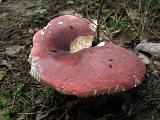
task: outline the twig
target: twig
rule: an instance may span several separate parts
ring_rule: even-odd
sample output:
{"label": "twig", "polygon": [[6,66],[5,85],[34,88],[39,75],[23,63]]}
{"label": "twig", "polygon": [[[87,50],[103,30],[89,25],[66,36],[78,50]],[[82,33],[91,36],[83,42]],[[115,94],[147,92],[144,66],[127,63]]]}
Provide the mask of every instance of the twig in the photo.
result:
{"label": "twig", "polygon": [[144,14],[143,12],[144,16],[142,14],[143,18],[141,21],[142,26],[141,24],[142,27],[142,30],[143,32],[146,26],[147,20],[147,16],[149,12],[149,8],[152,1],[153,0],[149,0],[147,6],[145,6],[145,10]]}
{"label": "twig", "polygon": [[133,115],[134,116],[146,111],[148,109],[150,109],[154,106],[150,105],[146,106],[148,107],[141,108],[141,109],[134,112],[129,115],[123,116],[124,117],[119,117],[119,120],[122,120],[127,119],[127,120],[132,117],[133,119]]}
{"label": "twig", "polygon": [[0,37],[3,39],[7,38],[15,33],[15,30],[14,32],[12,28],[10,31],[9,31],[5,34]]}
{"label": "twig", "polygon": [[46,112],[42,117],[37,120],[40,120],[45,119],[48,115],[54,111],[60,110],[64,108],[66,106],[62,106],[58,108],[53,108],[47,111]]}
{"label": "twig", "polygon": [[60,120],[61,120],[61,119],[67,112],[67,110],[65,110],[63,114],[57,119]]}
{"label": "twig", "polygon": [[17,115],[23,115],[21,114],[27,115],[40,114],[44,114],[46,112],[33,112],[31,113],[17,113]]}
{"label": "twig", "polygon": [[0,31],[0,37],[2,35],[4,28],[4,21],[2,24],[2,27]]}
{"label": "twig", "polygon": [[85,7],[86,10],[85,11],[87,19],[88,17],[89,5],[90,0],[86,0],[86,9]]}
{"label": "twig", "polygon": [[47,111],[40,112],[36,112],[26,113],[21,112],[23,113],[17,113],[18,115],[25,114],[27,115],[32,114],[43,114],[45,113],[50,114],[48,113],[55,111],[60,110],[65,107],[63,106],[58,108],[53,108]]}
{"label": "twig", "polygon": [[[128,5],[127,7],[125,3],[124,6],[124,7],[126,11],[127,15],[127,16],[131,21],[134,26],[136,26],[135,22],[132,17],[132,13],[131,16],[128,9]],[[140,9],[140,8],[139,7],[139,9]]]}
{"label": "twig", "polygon": [[110,14],[109,12],[103,21],[102,24],[104,24],[108,18],[109,18],[112,13],[113,15],[113,12],[110,12]]}
{"label": "twig", "polygon": [[159,39],[160,39],[160,36],[154,32],[150,29],[148,29],[150,33]]}
{"label": "twig", "polygon": [[105,1],[106,0],[102,0],[100,4],[99,11],[98,9],[97,22],[97,42],[99,43],[100,42],[99,37],[100,29],[99,31],[100,25],[100,17],[102,10],[103,5]]}
{"label": "twig", "polygon": [[15,32],[13,28],[16,28],[21,22],[20,20],[19,22],[13,25],[8,28],[9,30],[5,32],[7,33],[3,35],[3,34],[0,35],[1,39],[4,38],[6,38],[11,35]]}

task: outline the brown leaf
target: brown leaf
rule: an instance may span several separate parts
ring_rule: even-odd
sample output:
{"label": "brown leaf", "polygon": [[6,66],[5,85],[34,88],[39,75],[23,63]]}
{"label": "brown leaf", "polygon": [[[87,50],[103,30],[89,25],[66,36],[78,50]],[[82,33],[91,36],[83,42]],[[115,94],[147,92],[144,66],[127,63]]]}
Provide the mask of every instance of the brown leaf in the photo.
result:
{"label": "brown leaf", "polygon": [[138,22],[140,19],[140,15],[138,11],[134,9],[129,9],[128,11],[128,15],[131,20],[135,22]]}
{"label": "brown leaf", "polygon": [[114,41],[119,44],[123,44],[122,45],[126,42],[130,42],[131,41],[135,38],[135,34],[134,33],[131,29],[132,28],[128,28],[124,29],[117,31],[113,33],[112,32],[113,41]]}

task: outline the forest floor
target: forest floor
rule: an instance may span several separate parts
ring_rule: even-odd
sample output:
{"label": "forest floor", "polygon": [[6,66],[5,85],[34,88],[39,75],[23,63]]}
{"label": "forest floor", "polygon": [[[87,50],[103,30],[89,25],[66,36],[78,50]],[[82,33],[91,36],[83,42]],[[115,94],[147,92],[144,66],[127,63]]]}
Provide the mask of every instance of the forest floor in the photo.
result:
{"label": "forest floor", "polygon": [[[32,45],[32,38],[36,31],[47,25],[49,21],[57,16],[64,14],[73,14],[91,19],[96,19],[97,17],[100,0],[25,0],[8,0],[9,1],[0,4],[0,119],[5,120],[160,120],[160,68],[157,68],[153,65],[147,65],[147,72],[143,83],[137,87],[127,91],[114,94],[108,94],[85,98],[78,98],[74,96],[64,95],[59,93],[48,87],[44,86],[32,78],[29,73],[30,69],[30,66],[28,62],[28,58]],[[134,2],[130,0],[127,1],[123,0],[106,0],[102,8],[102,12],[100,18],[101,28],[106,32],[107,36],[101,35],[104,40],[109,38],[114,43],[130,49],[134,51],[135,46],[144,40],[151,42],[160,42],[160,2],[155,0],[135,0]]]}

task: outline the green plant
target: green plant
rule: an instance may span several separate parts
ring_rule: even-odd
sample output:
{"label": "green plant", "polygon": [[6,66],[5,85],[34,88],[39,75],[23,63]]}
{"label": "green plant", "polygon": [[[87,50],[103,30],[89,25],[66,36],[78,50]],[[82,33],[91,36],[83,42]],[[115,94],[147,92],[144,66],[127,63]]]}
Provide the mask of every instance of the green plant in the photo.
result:
{"label": "green plant", "polygon": [[3,113],[2,120],[11,120],[10,115],[9,117],[9,113],[5,113],[4,115]]}
{"label": "green plant", "polygon": [[127,21],[123,20],[112,20],[108,22],[107,25],[107,30],[106,28],[107,32],[109,32],[110,33],[115,31],[120,30],[128,26],[129,23]]}
{"label": "green plant", "polygon": [[46,88],[48,89],[46,89],[41,93],[43,94],[38,95],[38,99],[42,99],[46,98],[46,97],[51,95],[52,93],[52,89]]}
{"label": "green plant", "polygon": [[140,2],[141,6],[141,8],[144,12],[145,11],[153,4],[153,1],[151,0],[141,0],[141,4]]}
{"label": "green plant", "polygon": [[4,97],[0,97],[0,107],[1,107],[5,106],[8,102],[7,101]]}
{"label": "green plant", "polygon": [[16,100],[19,100],[21,96],[24,85],[23,84],[16,86],[16,87],[13,93],[12,92],[13,98],[14,96]]}
{"label": "green plant", "polygon": [[28,106],[25,111],[28,113],[33,112],[35,108],[35,106]]}
{"label": "green plant", "polygon": [[12,114],[14,114],[18,112],[18,109],[16,108],[11,108],[13,109],[6,110],[4,114],[2,116],[2,120],[12,120],[12,116],[11,118]]}
{"label": "green plant", "polygon": [[92,19],[97,19],[97,16],[93,15],[90,15],[89,18]]}
{"label": "green plant", "polygon": [[2,91],[0,91],[0,107],[1,107],[5,106],[8,102],[6,98],[4,97],[5,95],[6,94]]}
{"label": "green plant", "polygon": [[96,11],[100,4],[101,0],[93,0],[92,2],[91,0],[90,7],[91,11]]}
{"label": "green plant", "polygon": [[34,13],[38,13],[43,14],[47,12],[47,9],[46,9],[42,7],[38,7],[38,8],[34,10]]}
{"label": "green plant", "polygon": [[146,38],[146,33],[141,30],[138,26],[133,25],[133,28],[136,34],[135,34],[138,38],[142,37],[140,38]]}

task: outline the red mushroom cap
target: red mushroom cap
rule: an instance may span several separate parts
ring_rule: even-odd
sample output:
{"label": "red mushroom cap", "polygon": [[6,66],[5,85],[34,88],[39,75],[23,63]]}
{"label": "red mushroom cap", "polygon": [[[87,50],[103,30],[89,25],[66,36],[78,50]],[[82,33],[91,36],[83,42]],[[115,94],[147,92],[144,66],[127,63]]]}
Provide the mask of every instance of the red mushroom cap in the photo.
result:
{"label": "red mushroom cap", "polygon": [[79,36],[83,36],[94,35],[94,31],[90,27],[91,22],[83,18],[78,18],[74,16],[68,15],[64,15],[66,16],[61,16],[50,21],[48,26],[37,32],[34,37],[33,49],[30,55],[31,69],[31,75],[33,76],[41,82],[63,93],[68,94],[79,96],[88,96],[112,92],[123,91],[134,87],[141,83],[143,77],[145,72],[145,66],[135,54],[131,51],[113,44],[106,44],[100,47],[92,47],[83,49],[77,52],[71,53],[69,52],[71,43]]}

